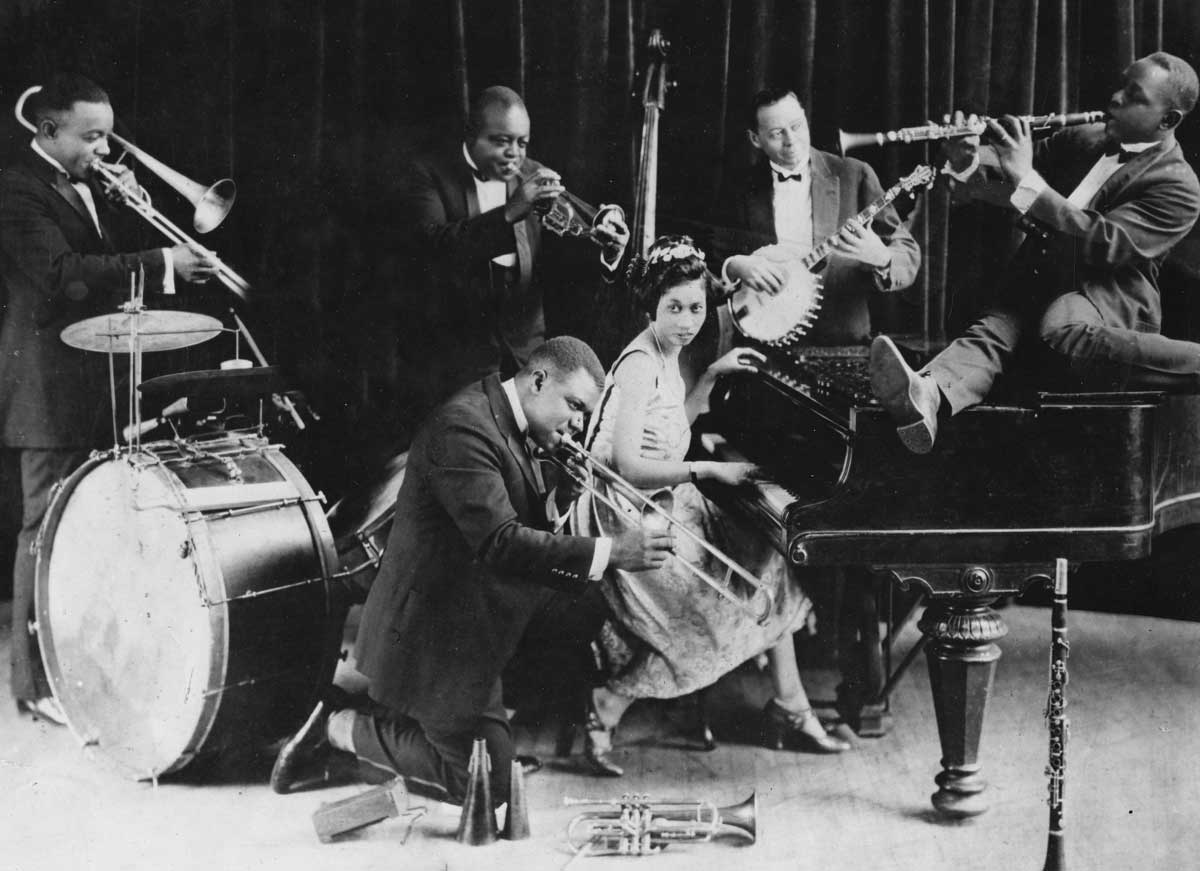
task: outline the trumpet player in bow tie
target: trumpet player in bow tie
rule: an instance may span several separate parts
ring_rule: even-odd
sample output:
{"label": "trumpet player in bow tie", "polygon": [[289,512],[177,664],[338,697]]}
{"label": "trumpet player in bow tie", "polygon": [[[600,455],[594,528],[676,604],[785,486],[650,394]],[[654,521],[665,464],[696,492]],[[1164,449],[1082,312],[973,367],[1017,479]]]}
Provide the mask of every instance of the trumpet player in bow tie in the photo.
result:
{"label": "trumpet player in bow tie", "polygon": [[[414,420],[459,388],[493,372],[511,377],[548,333],[543,301],[580,282],[610,282],[630,238],[621,208],[613,206],[594,210],[585,226],[562,219],[564,204],[586,205],[569,195],[559,174],[527,157],[531,136],[531,120],[522,98],[508,87],[494,86],[483,90],[471,104],[461,140],[413,164],[401,186],[398,208],[407,267],[398,348],[402,366],[409,374],[401,411]],[[545,228],[564,233],[564,238],[552,238]]]}

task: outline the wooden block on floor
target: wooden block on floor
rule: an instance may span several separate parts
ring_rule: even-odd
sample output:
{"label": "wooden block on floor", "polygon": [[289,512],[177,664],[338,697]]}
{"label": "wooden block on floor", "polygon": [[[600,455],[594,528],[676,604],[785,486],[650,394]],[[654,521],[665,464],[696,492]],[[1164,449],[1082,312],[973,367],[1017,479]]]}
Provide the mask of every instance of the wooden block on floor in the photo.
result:
{"label": "wooden block on floor", "polygon": [[396,817],[408,809],[408,793],[402,780],[397,779],[336,802],[322,804],[312,815],[313,823],[319,839],[324,843],[329,843],[336,837],[390,818]]}

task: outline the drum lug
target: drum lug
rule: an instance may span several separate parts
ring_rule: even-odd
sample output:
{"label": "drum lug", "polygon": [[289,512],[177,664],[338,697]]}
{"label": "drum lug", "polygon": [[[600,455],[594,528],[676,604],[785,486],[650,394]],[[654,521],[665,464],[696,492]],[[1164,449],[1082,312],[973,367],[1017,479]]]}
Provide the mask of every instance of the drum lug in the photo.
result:
{"label": "drum lug", "polygon": [[27,631],[30,636],[33,637],[37,636],[39,631],[39,623],[35,620],[29,620],[27,623]]}

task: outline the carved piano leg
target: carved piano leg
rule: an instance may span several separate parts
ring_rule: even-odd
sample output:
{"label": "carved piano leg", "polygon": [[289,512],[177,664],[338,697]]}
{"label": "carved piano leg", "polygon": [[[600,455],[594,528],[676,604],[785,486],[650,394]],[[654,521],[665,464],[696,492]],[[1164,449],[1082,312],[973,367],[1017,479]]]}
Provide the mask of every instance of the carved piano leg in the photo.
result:
{"label": "carved piano leg", "polygon": [[932,603],[917,625],[928,638],[926,654],[942,752],[942,770],[935,779],[939,789],[930,797],[934,806],[941,814],[956,818],[975,816],[989,809],[983,794],[987,784],[979,772],[978,753],[985,710],[1001,650],[995,642],[1008,632],[998,613],[989,607],[995,596],[981,599],[964,599]]}

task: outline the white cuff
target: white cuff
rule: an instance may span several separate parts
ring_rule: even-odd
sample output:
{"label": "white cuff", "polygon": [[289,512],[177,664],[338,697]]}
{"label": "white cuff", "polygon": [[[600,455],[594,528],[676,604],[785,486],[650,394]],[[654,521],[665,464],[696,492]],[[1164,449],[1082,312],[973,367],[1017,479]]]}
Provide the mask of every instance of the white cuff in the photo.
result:
{"label": "white cuff", "polygon": [[1010,197],[1010,201],[1021,214],[1025,214],[1031,207],[1034,202],[1047,186],[1046,182],[1037,171],[1033,170],[1021,179],[1016,189]]}
{"label": "white cuff", "polygon": [[163,248],[164,265],[163,294],[175,295],[176,291],[173,256],[172,252],[170,248]]}
{"label": "white cuff", "polygon": [[596,545],[588,575],[588,580],[600,580],[608,564],[611,553],[612,541],[609,537],[601,537],[596,539]]}

